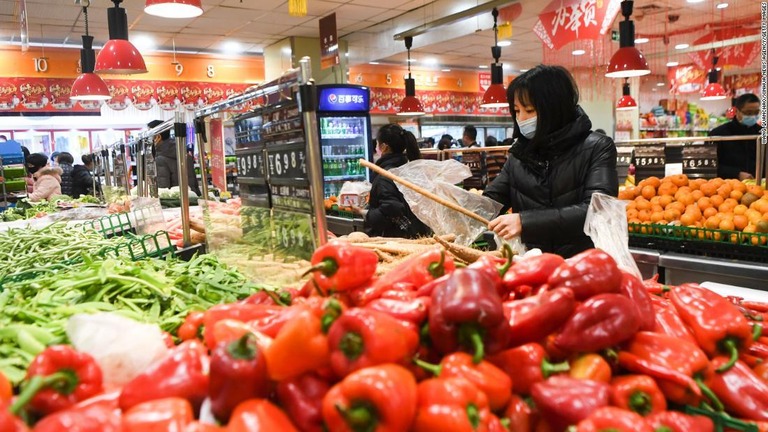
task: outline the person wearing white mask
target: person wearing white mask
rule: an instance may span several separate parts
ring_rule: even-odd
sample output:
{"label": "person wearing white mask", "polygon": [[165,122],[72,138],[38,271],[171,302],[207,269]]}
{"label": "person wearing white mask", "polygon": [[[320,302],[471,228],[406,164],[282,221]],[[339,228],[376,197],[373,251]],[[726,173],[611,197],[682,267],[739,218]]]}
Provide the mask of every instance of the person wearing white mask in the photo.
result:
{"label": "person wearing white mask", "polygon": [[[723,178],[735,178],[742,180],[754,178],[756,166],[756,140],[746,140],[717,142],[717,149],[718,161],[717,176]],[[761,128],[757,123],[760,110],[760,100],[755,94],[747,93],[738,97],[735,101],[736,112],[732,121],[717,127],[709,132],[709,136],[734,136],[759,135]]]}
{"label": "person wearing white mask", "polygon": [[593,192],[614,196],[618,195],[617,152],[613,139],[592,131],[592,123],[580,106],[578,89],[571,75],[564,67],[539,65],[514,79],[507,90],[507,96],[515,126],[510,154],[501,172],[485,190],[483,194],[504,205],[501,215],[490,222],[489,228],[505,240],[520,236],[527,247],[569,257],[594,246],[582,230]]}

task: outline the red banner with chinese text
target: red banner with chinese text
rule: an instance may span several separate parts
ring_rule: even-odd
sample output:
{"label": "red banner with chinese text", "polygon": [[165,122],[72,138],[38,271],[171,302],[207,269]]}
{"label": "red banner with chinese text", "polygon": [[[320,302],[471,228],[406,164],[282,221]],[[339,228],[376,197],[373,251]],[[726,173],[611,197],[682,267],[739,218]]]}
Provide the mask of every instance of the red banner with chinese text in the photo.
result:
{"label": "red banner with chinese text", "polygon": [[[483,92],[464,92],[419,90],[416,95],[420,100],[428,114],[439,115],[484,115],[509,116],[509,108],[480,108],[483,96]],[[397,113],[400,103],[405,95],[404,89],[384,88],[371,88],[371,99],[370,114],[393,114]]]}
{"label": "red banner with chinese text", "polygon": [[[741,43],[715,49],[718,60],[717,67],[727,68],[732,67],[743,68],[753,63],[759,56],[759,46],[758,42],[752,42],[748,43]],[[742,29],[730,29],[719,30],[709,33],[695,40],[692,45],[699,46],[719,41],[735,39],[742,37],[754,35],[755,31],[751,31]],[[689,54],[692,60],[702,69],[709,70],[712,68],[712,50],[703,50],[695,52]]]}
{"label": "red banner with chinese text", "polygon": [[210,121],[211,153],[211,170],[212,182],[215,187],[222,191],[227,191],[226,172],[225,153],[223,135],[223,123],[221,119],[213,118]]}
{"label": "red banner with chinese text", "polygon": [[668,69],[668,80],[670,84],[670,94],[687,94],[701,92],[706,83],[707,76],[705,71],[695,65],[684,65]]}
{"label": "red banner with chinese text", "polygon": [[533,31],[549,49],[557,50],[569,43],[578,40],[597,39],[606,34],[611,28],[614,20],[620,9],[621,0],[552,0],[539,15],[539,19],[534,26]]}

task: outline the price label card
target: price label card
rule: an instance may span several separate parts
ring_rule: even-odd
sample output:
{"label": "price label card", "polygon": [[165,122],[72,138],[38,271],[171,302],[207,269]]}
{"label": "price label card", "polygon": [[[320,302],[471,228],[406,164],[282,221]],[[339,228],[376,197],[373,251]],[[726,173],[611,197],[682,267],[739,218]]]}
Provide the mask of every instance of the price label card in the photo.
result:
{"label": "price label card", "polygon": [[276,208],[282,208],[301,212],[311,214],[312,210],[311,199],[311,193],[308,186],[300,185],[282,185],[270,184],[270,190],[272,205]]}
{"label": "price label card", "polygon": [[306,182],[308,178],[306,166],[306,146],[303,140],[286,144],[279,144],[269,145],[267,149],[267,155],[269,171],[269,177],[271,183],[277,180],[289,180],[298,181],[302,180]]}
{"label": "price label card", "polygon": [[263,145],[260,145],[253,148],[236,150],[236,159],[238,182],[253,183],[254,180],[264,181],[266,177],[266,169],[264,156]]}
{"label": "price label card", "polygon": [[309,260],[315,248],[314,238],[314,234],[311,215],[276,209],[273,212],[273,220],[275,237],[274,240],[274,247],[275,255],[280,256],[291,256]]}

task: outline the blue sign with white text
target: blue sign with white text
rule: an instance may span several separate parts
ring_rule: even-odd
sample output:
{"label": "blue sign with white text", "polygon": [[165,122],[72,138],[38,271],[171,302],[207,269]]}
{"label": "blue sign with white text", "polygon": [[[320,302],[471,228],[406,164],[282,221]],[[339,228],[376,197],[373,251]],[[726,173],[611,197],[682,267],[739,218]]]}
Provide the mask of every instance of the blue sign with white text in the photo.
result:
{"label": "blue sign with white text", "polygon": [[364,87],[320,87],[318,96],[319,106],[319,111],[341,111],[345,112],[354,111],[362,111],[367,112],[369,109],[369,103],[370,93],[368,88]]}

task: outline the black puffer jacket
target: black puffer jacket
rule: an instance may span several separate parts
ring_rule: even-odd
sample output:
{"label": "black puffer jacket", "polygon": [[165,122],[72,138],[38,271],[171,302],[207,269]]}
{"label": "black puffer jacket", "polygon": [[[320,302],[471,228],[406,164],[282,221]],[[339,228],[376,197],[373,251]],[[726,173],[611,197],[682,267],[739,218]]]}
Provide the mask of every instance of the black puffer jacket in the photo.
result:
{"label": "black puffer jacket", "polygon": [[72,198],[78,198],[83,195],[93,195],[93,177],[89,170],[83,165],[74,165],[72,172]]}
{"label": "black puffer jacket", "polygon": [[552,135],[546,148],[536,150],[530,141],[521,136],[512,147],[509,157],[498,177],[486,189],[483,194],[505,205],[504,211],[509,208],[520,214],[522,225],[522,241],[530,248],[534,248],[568,257],[592,247],[593,243],[582,231],[592,193],[598,192],[614,196],[618,193],[616,162],[617,151],[612,139],[601,134],[590,132],[592,124],[587,115],[579,108],[579,115],[574,121]]}
{"label": "black puffer jacket", "polygon": [[[369,210],[365,218],[365,232],[370,236],[413,238],[430,234],[431,230],[414,215],[401,193],[397,188],[393,181],[381,176],[376,176],[373,180],[369,203]],[[401,166],[409,162],[405,154],[385,154],[377,161],[377,165],[387,170]]]}
{"label": "black puffer jacket", "polygon": [[[179,186],[179,181],[177,159],[176,145],[174,139],[170,139],[162,142],[157,146],[155,160],[157,177],[157,188],[169,188]],[[199,196],[200,192],[195,171],[195,162],[192,156],[187,155],[187,171],[188,187]]]}
{"label": "black puffer jacket", "polygon": [[60,163],[59,165],[62,170],[61,181],[61,193],[68,196],[73,197],[73,165],[66,163]]}

